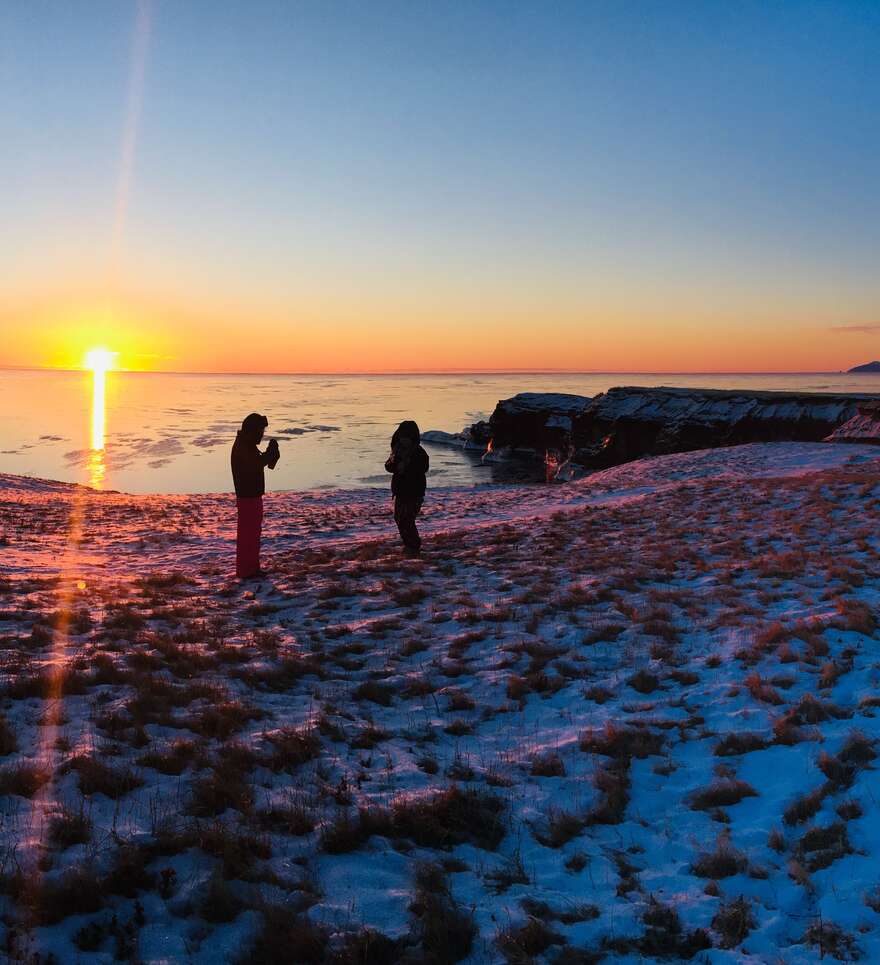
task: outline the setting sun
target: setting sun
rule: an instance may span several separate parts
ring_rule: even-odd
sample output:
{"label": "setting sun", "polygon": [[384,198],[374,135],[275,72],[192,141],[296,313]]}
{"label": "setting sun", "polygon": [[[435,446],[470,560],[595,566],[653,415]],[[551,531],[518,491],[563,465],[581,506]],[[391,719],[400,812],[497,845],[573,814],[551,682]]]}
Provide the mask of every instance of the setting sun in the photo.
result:
{"label": "setting sun", "polygon": [[97,373],[103,373],[112,370],[117,353],[109,351],[105,348],[93,348],[86,353],[84,361],[84,368]]}

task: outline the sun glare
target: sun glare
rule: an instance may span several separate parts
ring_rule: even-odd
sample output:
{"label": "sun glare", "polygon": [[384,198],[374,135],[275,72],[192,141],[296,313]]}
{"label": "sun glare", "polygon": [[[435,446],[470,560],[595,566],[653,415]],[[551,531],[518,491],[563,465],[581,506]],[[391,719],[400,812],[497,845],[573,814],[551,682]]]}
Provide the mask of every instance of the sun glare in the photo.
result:
{"label": "sun glare", "polygon": [[93,348],[86,353],[83,367],[96,373],[103,373],[114,369],[114,361],[117,353],[112,352],[105,348]]}

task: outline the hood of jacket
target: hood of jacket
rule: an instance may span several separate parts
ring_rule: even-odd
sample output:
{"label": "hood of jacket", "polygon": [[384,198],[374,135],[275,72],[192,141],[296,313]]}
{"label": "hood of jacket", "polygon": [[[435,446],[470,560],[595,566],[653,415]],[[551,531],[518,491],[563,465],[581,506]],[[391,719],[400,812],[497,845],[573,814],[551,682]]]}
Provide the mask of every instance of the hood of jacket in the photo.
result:
{"label": "hood of jacket", "polygon": [[404,437],[408,438],[413,442],[414,446],[419,446],[421,441],[419,428],[416,422],[412,420],[405,420],[398,426],[393,435],[391,441],[392,448],[396,445],[399,440]]}

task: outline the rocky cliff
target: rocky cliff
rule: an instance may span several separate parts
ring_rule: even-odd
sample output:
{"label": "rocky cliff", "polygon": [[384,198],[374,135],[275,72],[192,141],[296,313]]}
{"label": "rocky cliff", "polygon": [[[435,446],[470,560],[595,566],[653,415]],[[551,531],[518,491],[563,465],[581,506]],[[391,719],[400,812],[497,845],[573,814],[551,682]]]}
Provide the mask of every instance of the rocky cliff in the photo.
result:
{"label": "rocky cliff", "polygon": [[573,426],[573,461],[588,468],[619,464],[642,456],[763,441],[820,441],[855,414],[859,397],[831,394],[661,388],[615,388],[595,398],[584,414]]}
{"label": "rocky cliff", "polygon": [[871,400],[858,403],[856,414],[840,426],[826,439],[830,442],[843,442],[880,444],[880,400]]}
{"label": "rocky cliff", "polygon": [[874,361],[856,366],[848,370],[848,373],[880,373],[880,361]]}
{"label": "rocky cliff", "polygon": [[879,398],[861,395],[668,388],[619,387],[592,398],[572,395],[525,393],[499,401],[489,421],[476,424],[457,436],[426,432],[425,441],[450,442],[471,447],[484,444],[488,458],[528,457],[546,462],[549,476],[567,476],[585,470],[609,467],[645,456],[762,441],[821,441],[858,415],[858,405]]}

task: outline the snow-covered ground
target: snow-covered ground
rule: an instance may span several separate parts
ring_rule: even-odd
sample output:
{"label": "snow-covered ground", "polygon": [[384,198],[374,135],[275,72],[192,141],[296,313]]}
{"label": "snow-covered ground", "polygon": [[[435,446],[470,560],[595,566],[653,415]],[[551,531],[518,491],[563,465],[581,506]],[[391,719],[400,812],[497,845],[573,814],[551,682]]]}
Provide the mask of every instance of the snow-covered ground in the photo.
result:
{"label": "snow-covered ground", "polygon": [[627,464],[563,486],[433,490],[422,515],[426,549],[420,561],[402,558],[391,531],[388,497],[369,491],[270,494],[266,501],[265,581],[242,584],[230,577],[235,506],[230,496],[130,496],[0,476],[0,948],[11,961],[272,962],[630,962],[689,958],[709,962],[811,962],[831,957],[880,961],[880,837],[872,811],[880,795],[877,753],[880,453],[876,447],[781,443],[673,455]]}

